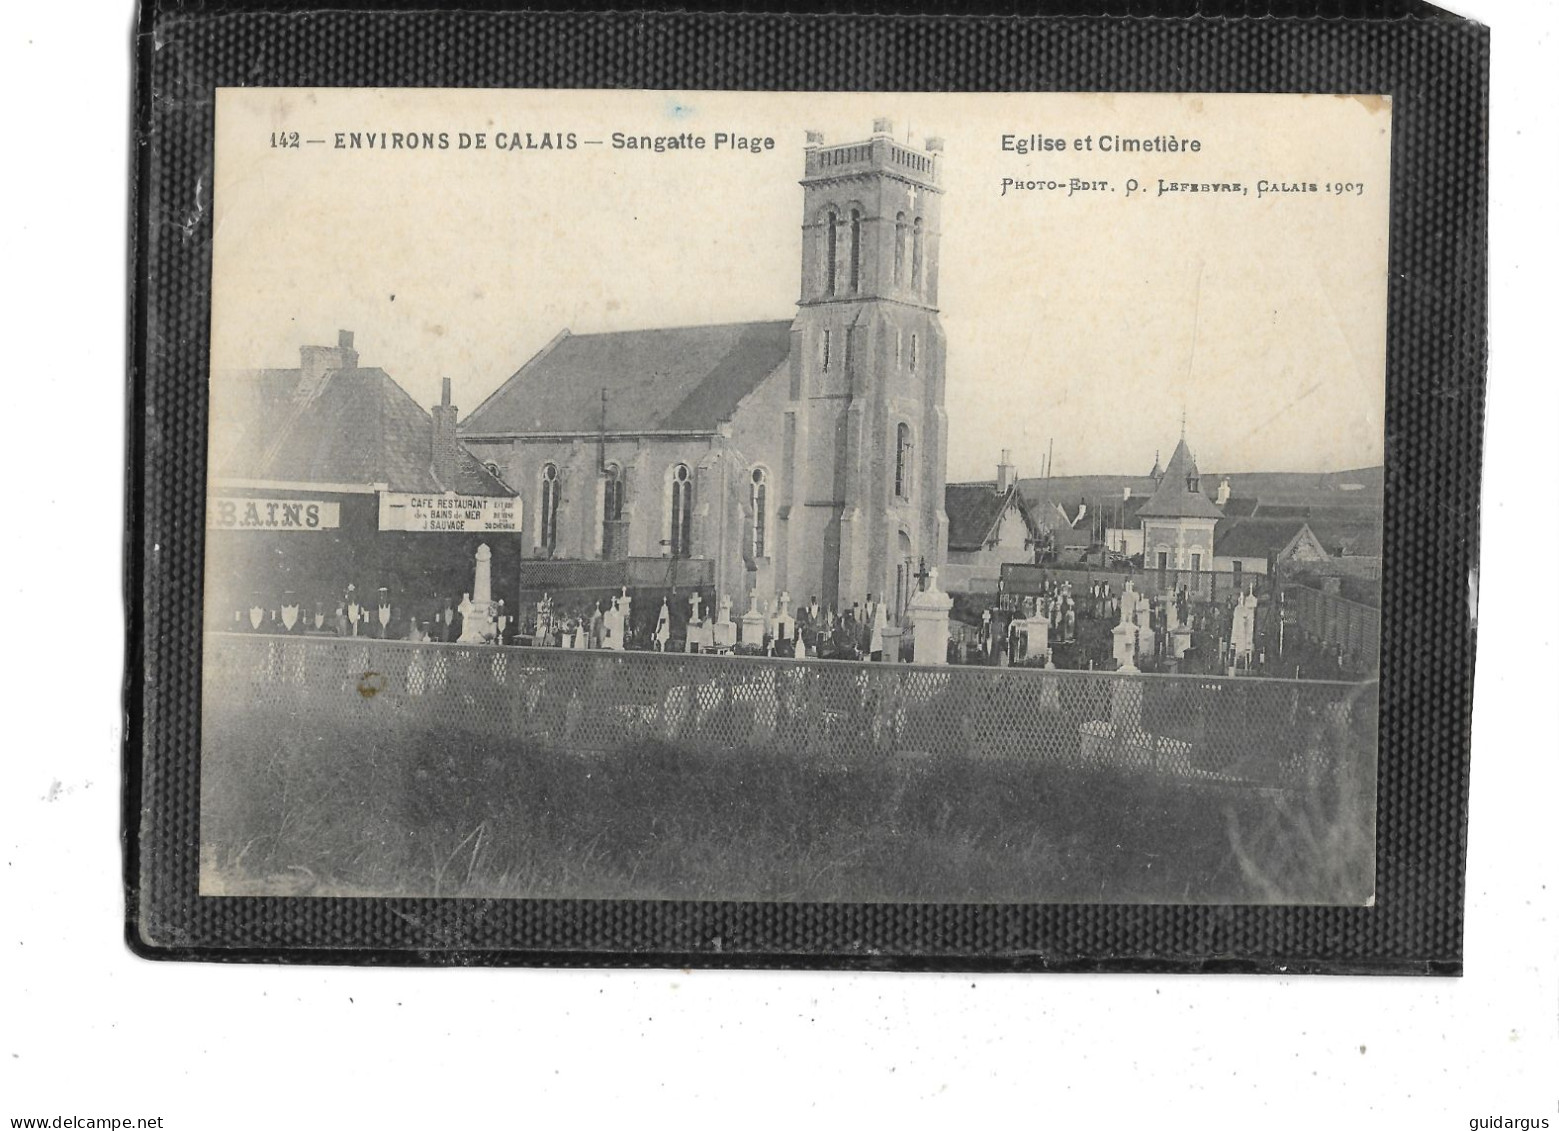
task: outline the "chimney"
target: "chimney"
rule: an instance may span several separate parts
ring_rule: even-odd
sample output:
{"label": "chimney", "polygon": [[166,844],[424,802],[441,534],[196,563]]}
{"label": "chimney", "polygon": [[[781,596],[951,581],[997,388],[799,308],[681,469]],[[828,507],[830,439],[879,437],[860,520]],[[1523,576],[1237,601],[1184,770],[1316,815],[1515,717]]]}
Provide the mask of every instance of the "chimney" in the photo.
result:
{"label": "chimney", "polygon": [[1217,505],[1221,507],[1227,503],[1231,494],[1231,487],[1228,479],[1225,475],[1221,481],[1217,492],[1216,501]]}
{"label": "chimney", "polygon": [[1004,494],[1011,489],[1016,480],[1015,468],[1011,460],[1011,449],[1002,449],[1000,461],[997,470],[997,489],[998,493]]}
{"label": "chimney", "polygon": [[456,427],[458,409],[451,402],[451,380],[445,377],[442,381],[441,403],[432,409],[433,432],[432,437],[431,467],[435,477],[447,490],[452,490],[458,481],[461,462],[460,457],[460,448]]}
{"label": "chimney", "polygon": [[353,331],[339,330],[337,347],[305,345],[300,348],[300,380],[294,391],[294,400],[301,403],[312,399],[323,387],[330,374],[338,370],[357,368],[358,355],[353,346]]}

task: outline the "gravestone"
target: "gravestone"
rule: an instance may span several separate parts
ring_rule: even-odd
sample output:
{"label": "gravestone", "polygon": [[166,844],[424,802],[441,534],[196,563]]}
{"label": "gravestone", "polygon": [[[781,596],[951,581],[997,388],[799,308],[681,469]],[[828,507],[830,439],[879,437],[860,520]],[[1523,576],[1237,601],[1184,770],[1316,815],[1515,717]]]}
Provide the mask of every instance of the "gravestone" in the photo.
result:
{"label": "gravestone", "polygon": [[731,618],[731,601],[728,595],[722,595],[719,600],[719,611],[717,621],[711,626],[713,646],[717,649],[727,650],[734,646],[737,641],[737,629]]}
{"label": "gravestone", "polygon": [[1233,613],[1231,633],[1231,644],[1236,664],[1243,658],[1248,663],[1254,649],[1256,612],[1258,601],[1253,592],[1248,590],[1236,603]]}
{"label": "gravestone", "polygon": [[[927,575],[926,588],[914,594],[908,605],[909,618],[914,635],[914,663],[928,665],[946,665],[947,651],[949,635],[949,616],[952,605],[952,598],[940,590],[937,585],[938,571],[933,567]],[[982,619],[989,625],[989,609]]]}
{"label": "gravestone", "polygon": [[1136,607],[1137,653],[1139,657],[1145,656],[1152,657],[1156,652],[1156,635],[1151,622],[1151,604],[1145,600],[1139,600]]}
{"label": "gravestone", "polygon": [[1112,629],[1112,655],[1119,671],[1136,671],[1135,661],[1137,653],[1137,630],[1134,624],[1126,620],[1123,615],[1123,620]]}
{"label": "gravestone", "polygon": [[712,646],[712,635],[708,622],[701,616],[702,608],[702,597],[695,589],[689,600],[690,617],[686,629],[686,643],[689,653],[707,650]]}
{"label": "gravestone", "polygon": [[743,645],[762,647],[767,626],[767,621],[761,609],[758,592],[755,587],[750,592],[750,603],[748,611],[742,615],[740,626],[740,641]]}
{"label": "gravestone", "polygon": [[611,606],[603,614],[601,642],[601,649],[622,651],[624,647],[624,631],[625,621],[620,605],[620,599],[614,597]]}
{"label": "gravestone", "polygon": [[658,614],[656,626],[653,634],[653,638],[657,651],[665,652],[665,647],[671,636],[671,617],[667,599],[663,598],[662,607]]}
{"label": "gravestone", "polygon": [[781,593],[778,599],[777,609],[770,625],[771,633],[776,641],[784,641],[791,640],[795,635],[795,620],[788,611],[789,595],[787,591]]}
{"label": "gravestone", "polygon": [[1027,655],[1036,658],[1043,656],[1048,660],[1050,649],[1050,623],[1047,617],[1037,616],[1027,621]]}

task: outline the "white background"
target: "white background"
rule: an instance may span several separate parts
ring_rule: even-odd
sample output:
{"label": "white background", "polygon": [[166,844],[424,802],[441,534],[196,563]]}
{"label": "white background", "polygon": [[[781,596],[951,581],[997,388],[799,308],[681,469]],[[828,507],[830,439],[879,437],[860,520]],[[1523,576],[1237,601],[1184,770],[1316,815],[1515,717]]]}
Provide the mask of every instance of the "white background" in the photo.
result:
{"label": "white background", "polygon": [[3,37],[4,174],[5,482],[17,514],[0,581],[11,629],[3,652],[6,724],[0,763],[0,1115],[164,1115],[167,1128],[509,1126],[591,1125],[615,1116],[636,1125],[771,1126],[803,1119],[822,1125],[1333,1127],[1465,1128],[1476,1116],[1544,1117],[1559,1127],[1559,900],[1556,896],[1556,546],[1555,189],[1559,185],[1554,4],[1470,2],[1463,7],[1494,26],[1492,336],[1464,978],[1458,979],[1094,977],[278,968],[144,963],[120,939],[118,619],[130,67],[130,14],[122,0],[8,8]]}

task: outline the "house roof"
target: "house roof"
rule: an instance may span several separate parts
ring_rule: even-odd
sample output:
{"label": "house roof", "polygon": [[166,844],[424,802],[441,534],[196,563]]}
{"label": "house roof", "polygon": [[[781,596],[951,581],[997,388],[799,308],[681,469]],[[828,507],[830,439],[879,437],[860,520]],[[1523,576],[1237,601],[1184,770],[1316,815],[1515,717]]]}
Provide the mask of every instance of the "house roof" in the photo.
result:
{"label": "house roof", "polygon": [[791,320],[574,335],[565,330],[462,421],[464,435],[594,432],[602,427],[602,390],[606,392],[606,430],[614,432],[692,431],[711,432],[732,416],[739,402],[782,365],[789,356]]}
{"label": "house roof", "polygon": [[1383,541],[1381,525],[1378,520],[1359,522],[1329,520],[1311,520],[1310,526],[1329,554],[1336,555],[1378,557],[1382,555]]}
{"label": "house roof", "polygon": [[1259,503],[1258,498],[1247,496],[1232,496],[1219,507],[1227,518],[1248,517],[1256,513]]}
{"label": "house roof", "polygon": [[1289,548],[1309,527],[1303,519],[1228,518],[1219,523],[1214,532],[1214,553],[1219,557],[1264,559],[1270,554],[1280,554]]}
{"label": "house roof", "polygon": [[973,551],[984,547],[996,536],[998,524],[1010,507],[1017,507],[1031,535],[1038,526],[1016,485],[1004,493],[997,491],[995,481],[969,482],[946,484],[944,505],[948,520],[948,546],[950,550]]}
{"label": "house roof", "polygon": [[1306,505],[1287,503],[1269,503],[1262,500],[1254,512],[1254,516],[1265,519],[1309,519],[1311,512],[1310,507]]}
{"label": "house roof", "polygon": [[310,397],[295,397],[302,370],[249,370],[219,374],[214,442],[220,449],[213,460],[218,477],[325,483],[384,484],[392,491],[504,496],[515,494],[462,445],[456,445],[459,463],[454,482],[445,482],[432,469],[433,418],[381,368],[350,368],[329,372]]}
{"label": "house roof", "polygon": [[1183,436],[1177,446],[1165,471],[1163,478],[1147,504],[1138,511],[1139,518],[1166,518],[1175,517],[1222,518],[1223,514],[1209,498],[1198,490],[1194,492],[1188,489],[1187,478],[1200,476],[1195,463]]}

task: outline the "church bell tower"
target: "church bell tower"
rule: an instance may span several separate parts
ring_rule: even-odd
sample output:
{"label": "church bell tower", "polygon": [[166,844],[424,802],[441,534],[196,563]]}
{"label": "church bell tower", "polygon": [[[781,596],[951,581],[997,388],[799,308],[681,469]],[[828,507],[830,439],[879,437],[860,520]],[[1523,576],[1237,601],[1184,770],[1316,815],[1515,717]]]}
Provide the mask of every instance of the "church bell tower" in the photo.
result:
{"label": "church bell tower", "polygon": [[803,187],[801,290],[790,350],[790,394],[783,425],[789,486],[780,514],[784,529],[780,580],[800,601],[812,596],[841,610],[869,600],[886,603],[894,622],[899,621],[920,562],[939,567],[946,558],[945,476],[946,472],[945,342],[937,310],[943,143],[931,137],[918,147],[895,139],[891,121],[878,118],[869,139],[830,146],[818,132],[808,132]]}

